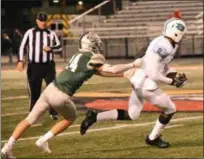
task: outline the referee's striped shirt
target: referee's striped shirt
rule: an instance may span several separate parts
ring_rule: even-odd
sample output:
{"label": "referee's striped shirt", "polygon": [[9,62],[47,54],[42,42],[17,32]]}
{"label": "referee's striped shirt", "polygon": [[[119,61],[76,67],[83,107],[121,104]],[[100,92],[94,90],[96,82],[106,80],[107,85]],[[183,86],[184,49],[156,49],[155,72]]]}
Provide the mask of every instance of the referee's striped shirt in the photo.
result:
{"label": "referee's striped shirt", "polygon": [[[29,63],[48,63],[54,60],[54,51],[60,51],[62,50],[60,42],[55,33],[55,32],[52,31],[48,29],[40,29],[36,27],[37,28],[32,28],[27,31],[24,36],[19,49],[19,61],[23,61],[24,55],[26,53],[28,53],[28,59]],[[42,47],[47,46],[51,48],[51,51],[47,52],[42,49],[44,48]]]}

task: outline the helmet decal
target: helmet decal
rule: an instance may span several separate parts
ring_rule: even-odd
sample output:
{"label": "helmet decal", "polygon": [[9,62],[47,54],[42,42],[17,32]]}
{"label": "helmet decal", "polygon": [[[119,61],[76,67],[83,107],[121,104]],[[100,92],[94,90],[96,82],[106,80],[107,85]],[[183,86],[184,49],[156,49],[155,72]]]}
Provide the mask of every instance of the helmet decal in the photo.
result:
{"label": "helmet decal", "polygon": [[176,28],[181,31],[184,31],[185,30],[185,26],[184,25],[180,23],[176,23]]}
{"label": "helmet decal", "polygon": [[181,19],[181,15],[179,11],[178,10],[174,12],[174,16],[170,17],[171,18],[167,20],[164,24],[163,31],[163,35],[172,39],[175,43],[179,43],[182,39],[187,30],[185,22]]}
{"label": "helmet decal", "polygon": [[79,48],[83,48],[82,47],[81,41],[83,37],[87,34],[89,33],[87,32],[86,32],[83,34],[82,35],[79,40]]}

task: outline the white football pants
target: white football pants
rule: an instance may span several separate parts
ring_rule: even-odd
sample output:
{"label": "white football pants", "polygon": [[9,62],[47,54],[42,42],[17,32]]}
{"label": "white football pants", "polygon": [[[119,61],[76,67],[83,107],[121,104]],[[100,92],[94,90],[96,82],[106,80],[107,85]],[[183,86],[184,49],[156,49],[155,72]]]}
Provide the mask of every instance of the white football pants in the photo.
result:
{"label": "white football pants", "polygon": [[137,89],[133,89],[130,97],[129,100],[128,112],[129,116],[132,120],[136,120],[139,116],[141,111],[142,111],[144,103],[144,99],[148,101],[155,106],[159,108],[166,114],[170,114],[176,112],[176,108],[175,105],[167,94],[163,92],[160,88],[155,89],[157,90],[151,91],[146,90],[143,88],[139,88]]}

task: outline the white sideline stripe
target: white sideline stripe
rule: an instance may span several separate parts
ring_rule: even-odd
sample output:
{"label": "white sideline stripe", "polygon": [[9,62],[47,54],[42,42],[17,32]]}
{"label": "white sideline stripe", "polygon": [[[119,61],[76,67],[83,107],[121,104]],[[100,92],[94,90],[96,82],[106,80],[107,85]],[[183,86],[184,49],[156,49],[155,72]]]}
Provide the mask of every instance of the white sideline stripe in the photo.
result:
{"label": "white sideline stripe", "polygon": [[[164,127],[168,129],[169,128],[171,128],[183,126],[182,124],[178,124],[174,125],[171,125]],[[131,124],[116,124],[116,126],[129,126],[133,124]]]}
{"label": "white sideline stripe", "polygon": [[76,127],[79,127],[81,125],[77,124],[76,125],[72,125],[68,128]]}
{"label": "white sideline stripe", "polygon": [[2,100],[6,100],[19,99],[25,99],[30,97],[28,96],[18,96],[14,97],[10,96],[11,97],[5,97],[0,99]]}
{"label": "white sideline stripe", "polygon": [[42,126],[42,124],[35,124],[30,127],[33,127]]}
{"label": "white sideline stripe", "polygon": [[[148,122],[144,123],[136,124],[123,125],[110,127],[102,128],[94,129],[87,131],[90,132],[94,132],[106,130],[111,130],[118,129],[126,127],[136,127],[145,126],[153,124],[155,124],[155,122]],[[174,119],[171,120],[171,122],[183,121],[187,120],[191,120],[203,118],[203,116],[197,116],[193,117],[189,117]],[[75,131],[73,132],[62,133],[58,135],[57,136],[71,135],[74,134],[79,134],[79,131]],[[36,136],[34,137],[22,138],[17,141],[23,141],[35,139],[37,139],[41,136]],[[3,140],[3,141],[0,142],[3,143],[7,142],[7,140]]]}
{"label": "white sideline stripe", "polygon": [[28,112],[24,112],[20,113],[12,113],[2,114],[1,117],[9,116],[18,115],[28,114]]}
{"label": "white sideline stripe", "polygon": [[170,125],[165,128],[166,129],[177,127],[180,127],[184,125],[181,124],[178,124],[174,125]]}

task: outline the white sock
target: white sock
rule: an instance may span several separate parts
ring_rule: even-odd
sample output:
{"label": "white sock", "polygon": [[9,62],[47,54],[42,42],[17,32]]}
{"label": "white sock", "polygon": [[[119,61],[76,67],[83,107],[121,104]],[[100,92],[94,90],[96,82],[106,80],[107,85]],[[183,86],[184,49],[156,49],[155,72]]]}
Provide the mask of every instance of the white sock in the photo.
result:
{"label": "white sock", "polygon": [[40,140],[40,142],[45,142],[49,140],[54,137],[54,134],[50,131],[48,131]]}
{"label": "white sock", "polygon": [[149,136],[150,141],[151,140],[154,140],[156,138],[160,135],[162,130],[164,129],[166,125],[163,124],[159,122],[158,118],[156,122],[156,123],[152,131]]}
{"label": "white sock", "polygon": [[10,148],[8,149],[12,149],[15,144],[16,140],[11,136],[8,141],[7,144],[7,146]]}
{"label": "white sock", "polygon": [[103,112],[97,114],[97,121],[104,120],[116,120],[118,116],[118,111],[116,110],[112,110]]}

